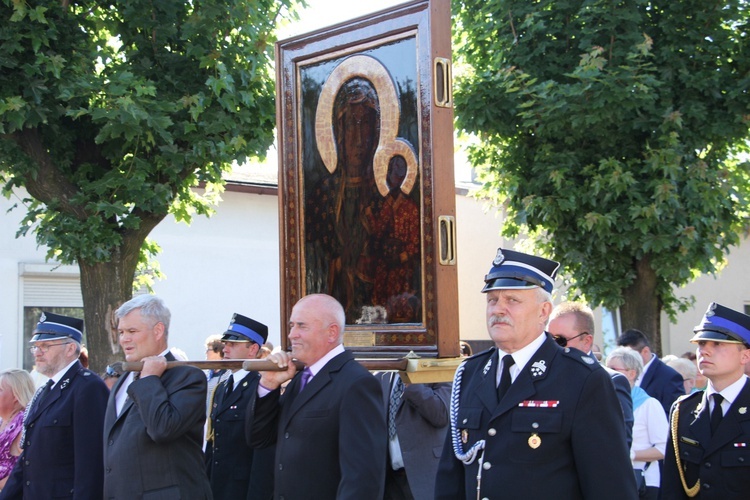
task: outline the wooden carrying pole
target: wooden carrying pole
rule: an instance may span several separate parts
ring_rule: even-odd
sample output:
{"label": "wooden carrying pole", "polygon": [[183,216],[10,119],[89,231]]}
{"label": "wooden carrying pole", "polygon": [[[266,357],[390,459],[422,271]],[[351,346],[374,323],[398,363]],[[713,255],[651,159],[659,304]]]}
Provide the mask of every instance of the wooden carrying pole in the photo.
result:
{"label": "wooden carrying pole", "polygon": [[[403,358],[359,358],[355,360],[369,371],[399,371],[406,382],[411,383],[428,383],[451,382],[458,366],[466,358],[443,358],[437,359],[413,357],[408,356]],[[191,366],[202,369],[229,369],[236,370],[241,368],[250,371],[281,371],[277,364],[265,359],[235,360],[224,359],[215,361],[167,361],[167,369],[177,366]],[[118,374],[133,371],[141,371],[143,367],[143,362],[117,362],[110,366]],[[306,365],[294,359],[297,370],[301,371]]]}
{"label": "wooden carrying pole", "polygon": [[[202,369],[244,369],[248,371],[283,371],[276,364],[271,361],[264,359],[232,360],[227,359],[222,360],[210,361],[203,360],[167,361],[167,369],[179,366],[191,366]],[[401,359],[358,359],[357,361],[369,370],[406,370],[407,366],[407,359],[403,358]],[[143,368],[143,362],[117,362],[111,365],[114,371],[121,374],[126,372],[135,371],[141,371]],[[295,360],[294,362],[298,371],[304,369],[304,364]]]}

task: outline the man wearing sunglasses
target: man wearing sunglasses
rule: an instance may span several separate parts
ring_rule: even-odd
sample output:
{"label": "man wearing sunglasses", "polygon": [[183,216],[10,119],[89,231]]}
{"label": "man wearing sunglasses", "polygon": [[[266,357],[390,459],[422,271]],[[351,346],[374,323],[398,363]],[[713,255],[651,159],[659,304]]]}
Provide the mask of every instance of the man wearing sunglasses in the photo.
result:
{"label": "man wearing sunglasses", "polygon": [[103,472],[101,439],[108,392],[107,387],[97,374],[83,367],[78,359],[81,349],[83,320],[43,311],[30,343],[38,371],[51,379],[38,390],[26,409],[21,445],[23,451],[5,487],[0,494],[1,500],[55,498],[90,499],[102,497]]}
{"label": "man wearing sunglasses", "polygon": [[[584,304],[573,302],[567,302],[557,305],[552,313],[547,330],[561,347],[567,347],[574,348],[589,355],[592,359],[597,360],[592,351],[595,322],[592,310]],[[609,374],[615,389],[623,415],[628,448],[629,450],[632,442],[632,431],[634,419],[630,384],[623,374],[603,366]]]}
{"label": "man wearing sunglasses", "polygon": [[622,416],[610,377],[594,359],[575,349],[560,347],[545,330],[552,308],[552,293],[559,262],[500,248],[485,279],[486,313],[488,332],[496,347],[469,358],[457,369],[452,390],[450,427],[439,465],[436,484],[436,499],[478,498],[589,499],[631,500],[637,497],[635,481],[631,469]]}

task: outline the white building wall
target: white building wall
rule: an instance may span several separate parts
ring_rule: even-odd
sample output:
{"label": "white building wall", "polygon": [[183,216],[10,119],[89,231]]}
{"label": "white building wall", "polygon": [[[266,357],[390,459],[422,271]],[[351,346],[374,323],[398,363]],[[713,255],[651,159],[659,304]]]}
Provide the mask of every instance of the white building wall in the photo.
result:
{"label": "white building wall", "polygon": [[[278,201],[276,196],[226,192],[216,214],[212,218],[196,217],[190,226],[166,218],[149,236],[163,248],[158,260],[167,279],[155,283],[154,291],[165,300],[172,312],[170,345],[183,349],[191,359],[204,359],[203,340],[210,334],[223,332],[234,312],[253,317],[269,326],[269,340],[275,345],[280,344],[280,305],[278,229]],[[484,298],[480,292],[483,279],[499,246],[513,246],[499,236],[501,220],[496,210],[486,211],[482,201],[460,195],[456,199],[460,337],[466,340],[487,340]],[[77,266],[69,266],[50,271],[54,266],[44,264],[45,249],[37,249],[34,237],[14,238],[23,213],[17,209],[7,214],[8,207],[19,200],[0,198],[0,290],[0,369],[20,365],[23,346],[19,340],[22,335],[23,281],[21,274],[37,277],[53,271],[66,281],[77,272]],[[729,257],[729,265],[716,277],[706,276],[684,288],[684,294],[696,295],[695,308],[679,315],[676,325],[663,321],[664,353],[680,354],[693,348],[688,341],[708,304],[713,300],[740,311],[750,302],[750,285],[747,278],[747,264],[750,260],[750,246],[743,239],[743,245],[733,250]]]}
{"label": "white building wall", "polygon": [[[225,331],[234,312],[252,317],[269,326],[269,341],[279,345],[279,303],[278,198],[272,195],[253,195],[225,191],[219,211],[210,218],[196,216],[190,226],[175,222],[171,215],[149,235],[163,248],[157,259],[166,278],[155,283],[154,292],[165,300],[172,313],[169,344],[184,350],[191,359],[204,359],[203,342],[208,335]],[[14,235],[23,214],[20,210],[5,213],[15,201],[0,197],[0,281],[2,288],[0,303],[0,369],[21,365],[22,350],[28,346],[21,345],[23,296],[21,273],[23,269],[34,269],[35,279],[54,266],[44,265],[45,249],[37,249],[33,236],[15,239]],[[77,266],[66,266],[63,270],[77,272]]]}

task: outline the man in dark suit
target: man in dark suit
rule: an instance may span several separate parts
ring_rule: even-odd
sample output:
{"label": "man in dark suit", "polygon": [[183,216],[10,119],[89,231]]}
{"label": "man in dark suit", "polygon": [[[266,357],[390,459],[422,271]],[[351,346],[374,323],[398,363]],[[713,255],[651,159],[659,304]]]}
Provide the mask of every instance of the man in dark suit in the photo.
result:
{"label": "man in dark suit", "polygon": [[643,359],[644,369],[640,377],[636,380],[636,384],[646,391],[648,395],[660,401],[667,415],[671,406],[678,397],[685,394],[683,378],[678,372],[664,363],[651,351],[649,340],[644,333],[636,329],[628,329],[617,340],[617,345],[628,347],[638,352]]}
{"label": "man in dark suit", "polygon": [[0,495],[2,500],[56,498],[85,499],[101,498],[103,469],[100,442],[108,390],[99,376],[82,366],[78,360],[81,348],[83,320],[45,312],[41,316],[31,341],[31,348],[38,371],[51,378],[46,385],[38,390],[26,410],[21,445],[23,451]]}
{"label": "man in dark suit", "polygon": [[[593,338],[595,331],[595,322],[592,310],[583,304],[574,302],[565,302],[554,308],[547,330],[561,347],[568,347],[577,349],[596,359],[592,352]],[[612,381],[623,413],[627,445],[629,450],[632,443],[632,431],[634,419],[630,384],[627,378],[622,374],[604,366]]]}
{"label": "man in dark suit", "polygon": [[622,414],[610,377],[594,359],[578,350],[560,347],[544,329],[552,310],[551,293],[559,263],[534,256],[500,249],[485,280],[488,331],[496,347],[467,359],[456,371],[451,404],[451,425],[437,473],[436,499],[481,498],[499,498],[632,499],[637,497],[635,479],[631,472]]}
{"label": "man in dark suit", "polygon": [[690,498],[732,500],[747,499],[750,490],[750,381],[743,368],[750,364],[750,316],[741,313],[716,303],[711,303],[699,326],[695,327],[691,342],[697,344],[697,358],[699,371],[709,380],[706,389],[681,398],[672,406],[670,431],[662,480],[662,496],[666,499],[686,499]]}
{"label": "man in dark suit", "polygon": [[212,495],[205,469],[202,447],[205,417],[206,378],[202,371],[194,367],[180,366],[166,370],[167,362],[175,359],[168,349],[168,336],[170,313],[161,299],[152,295],[140,295],[123,304],[117,311],[119,341],[128,362],[143,361],[143,368],[139,375],[135,372],[121,377],[110,394],[104,424],[104,498],[129,500],[139,498],[175,499],[179,498],[211,499]]}
{"label": "man in dark suit", "polygon": [[[274,496],[278,499],[333,499],[381,500],[383,495],[387,438],[380,386],[373,376],[359,364],[343,345],[345,314],[340,303],[328,295],[314,294],[302,298],[294,307],[290,317],[288,338],[292,348],[291,354],[284,352],[273,353],[267,358],[286,370],[262,372],[252,418],[251,444],[255,447],[276,444],[276,462]],[[292,357],[305,364],[305,370],[297,375]],[[283,383],[291,379],[282,397],[280,388]]]}
{"label": "man in dark suit", "polygon": [[451,383],[417,384],[404,383],[398,372],[379,372],[374,375],[380,381],[386,418],[388,426],[388,462],[386,466],[385,500],[414,499],[430,499],[434,497],[435,479],[449,421],[448,409],[450,396]]}
{"label": "man in dark suit", "polygon": [[[218,385],[213,397],[206,451],[206,468],[214,498],[218,500],[267,499],[272,498],[274,448],[254,450],[245,443],[246,410],[256,394],[260,377],[259,373],[237,369],[226,380]],[[265,343],[268,333],[267,326],[243,315],[234,314],[227,330],[220,339],[224,342],[224,359],[254,359],[259,357],[260,347]]]}

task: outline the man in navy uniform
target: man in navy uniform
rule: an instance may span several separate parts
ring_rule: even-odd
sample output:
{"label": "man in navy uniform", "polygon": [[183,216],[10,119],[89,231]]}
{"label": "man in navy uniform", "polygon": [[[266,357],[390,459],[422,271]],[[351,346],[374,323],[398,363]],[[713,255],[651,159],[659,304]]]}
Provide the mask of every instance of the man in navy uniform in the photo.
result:
{"label": "man in navy uniform", "polygon": [[609,374],[591,357],[575,349],[560,347],[544,329],[552,310],[551,294],[559,263],[519,252],[500,249],[485,280],[487,327],[496,347],[469,358],[456,370],[451,406],[451,424],[438,471],[435,499],[498,498],[637,499],[635,480],[631,470],[622,414]]}
{"label": "man in navy uniform", "polygon": [[99,376],[82,366],[78,360],[82,343],[83,320],[43,311],[30,343],[37,370],[50,378],[46,385],[39,389],[26,410],[21,444],[23,451],[0,495],[1,500],[55,498],[87,499],[102,498],[103,476],[101,440],[106,404],[109,391]]}
{"label": "man in navy uniform", "polygon": [[662,484],[663,499],[693,498],[731,500],[747,499],[750,492],[750,385],[743,369],[750,363],[750,316],[741,313],[716,303],[711,303],[700,324],[695,327],[691,342],[697,344],[697,359],[699,371],[709,380],[706,389],[679,398],[671,409],[670,435],[667,446]]}
{"label": "man in navy uniform", "polygon": [[[213,394],[210,416],[210,425],[207,437],[206,456],[207,471],[214,499],[266,499],[272,497],[273,485],[273,448],[261,448],[256,452],[245,443],[245,428],[246,410],[256,394],[260,374],[242,369],[237,369],[224,381],[219,384]],[[224,359],[255,359],[259,357],[260,347],[265,343],[268,333],[267,326],[248,317],[235,313],[221,339],[224,344]]]}

